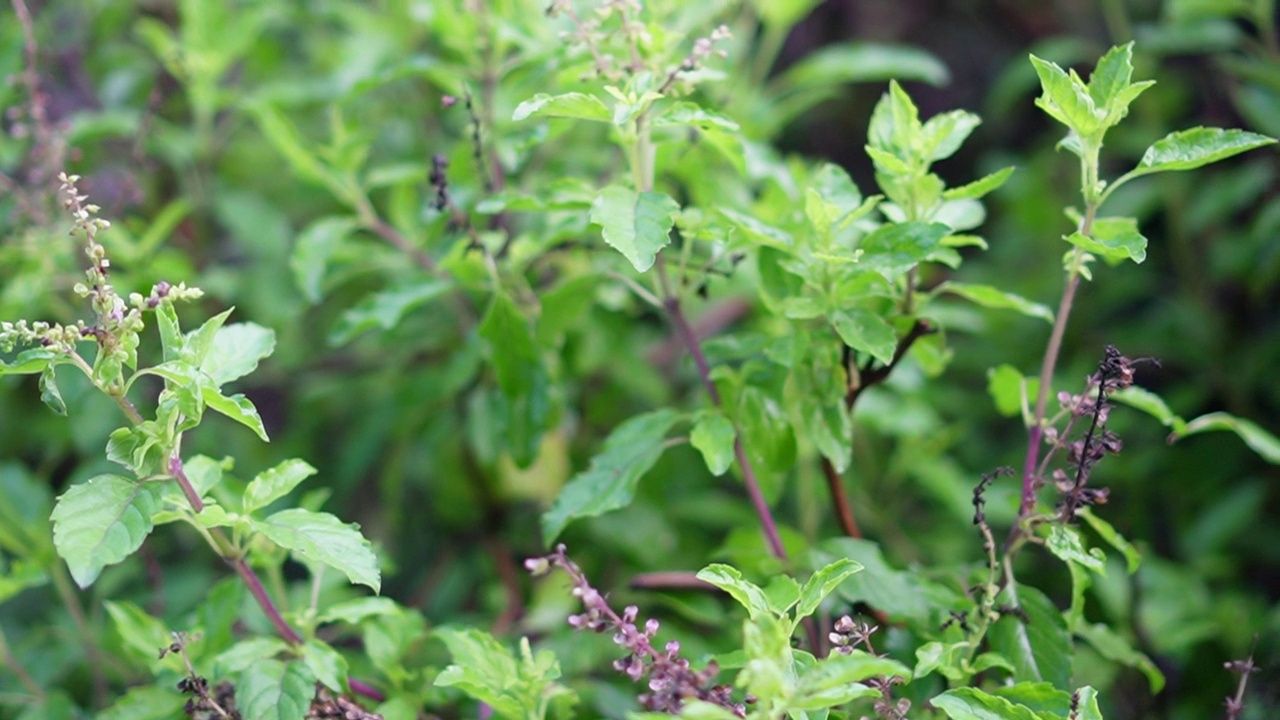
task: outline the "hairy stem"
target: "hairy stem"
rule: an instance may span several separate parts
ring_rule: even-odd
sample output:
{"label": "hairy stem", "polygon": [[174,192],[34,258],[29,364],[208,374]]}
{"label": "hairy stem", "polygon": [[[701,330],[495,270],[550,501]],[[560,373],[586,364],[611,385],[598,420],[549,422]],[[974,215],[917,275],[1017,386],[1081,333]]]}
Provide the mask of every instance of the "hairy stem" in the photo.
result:
{"label": "hairy stem", "polygon": [[283,619],[276,606],[267,593],[260,579],[242,556],[235,558],[224,558],[240,577],[271,623],[281,637],[291,644],[296,645],[303,643],[302,637]]}
{"label": "hairy stem", "polygon": [[851,505],[845,492],[840,474],[828,458],[823,457],[821,463],[823,472],[826,479],[836,513],[837,519],[844,534],[850,537],[859,538],[864,537],[853,515]]}

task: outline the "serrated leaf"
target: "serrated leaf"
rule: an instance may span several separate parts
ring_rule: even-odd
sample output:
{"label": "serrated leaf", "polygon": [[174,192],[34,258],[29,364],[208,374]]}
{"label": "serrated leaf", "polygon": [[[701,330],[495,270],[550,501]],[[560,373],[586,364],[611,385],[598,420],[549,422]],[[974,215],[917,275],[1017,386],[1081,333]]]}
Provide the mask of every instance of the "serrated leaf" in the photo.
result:
{"label": "serrated leaf", "polygon": [[934,292],[949,292],[965,298],[981,306],[994,309],[1006,309],[1013,310],[1025,316],[1038,318],[1052,324],[1054,319],[1052,311],[1045,305],[1028,300],[1018,295],[1000,290],[991,286],[947,281]]}
{"label": "serrated leaf", "polygon": [[259,361],[271,355],[275,348],[275,331],[253,323],[235,323],[218,329],[199,369],[211,377],[218,387],[246,375],[256,369]]}
{"label": "serrated leaf", "polygon": [[207,408],[225,416],[251,429],[263,442],[270,442],[260,416],[252,402],[243,395],[238,393],[230,396],[225,396],[212,383],[201,383],[200,390],[200,396]]}
{"label": "serrated leaf", "polygon": [[357,221],[353,218],[342,216],[324,217],[312,223],[299,234],[289,261],[295,282],[305,297],[314,304],[321,300],[321,286],[329,260],[345,238],[351,234],[357,226]]}
{"label": "serrated leaf", "polygon": [[327,340],[332,345],[339,346],[347,343],[359,335],[374,329],[390,330],[398,325],[406,314],[446,294],[454,286],[450,281],[429,279],[382,291],[370,295],[351,308],[343,312]]}
{"label": "serrated leaf", "polygon": [[106,474],[96,476],[71,488],[59,498],[51,516],[54,526],[54,544],[60,557],[65,560],[76,583],[83,588],[93,583],[105,566],[120,562],[134,553],[153,529],[152,516],[158,505],[154,487],[148,484],[135,482],[121,476]]}
{"label": "serrated leaf", "polygon": [[863,570],[863,566],[856,562],[845,558],[841,558],[821,568],[810,577],[803,586],[795,614],[795,618],[804,618],[816,611],[820,603],[844,581],[847,577]]}
{"label": "serrated leaf", "polygon": [[732,464],[734,457],[734,441],[736,437],[736,431],[731,421],[717,410],[700,414],[690,434],[690,442],[701,454],[710,472],[717,476],[724,474]]}
{"label": "serrated leaf", "polygon": [[1249,150],[1275,143],[1275,139],[1263,135],[1236,129],[1197,127],[1171,133],[1148,148],[1138,166],[1125,177],[1130,177],[1157,172],[1190,170],[1240,154]]}
{"label": "serrated leaf", "polygon": [[1004,614],[992,627],[989,636],[992,649],[1013,663],[1015,681],[1048,682],[1060,689],[1068,689],[1071,675],[1072,653],[1070,639],[1063,615],[1043,593],[1032,587],[1019,584],[1004,588],[998,601],[1020,608],[1026,614],[1026,620],[1013,613]]}
{"label": "serrated leaf", "polygon": [[866,352],[885,365],[891,362],[897,349],[898,339],[892,326],[876,313],[860,308],[852,308],[833,312],[830,317],[832,325],[846,346],[860,352]]}
{"label": "serrated leaf", "polygon": [[1045,720],[1025,706],[1015,704],[1002,697],[991,695],[979,689],[966,687],[950,690],[931,699],[930,703],[936,708],[943,711],[952,720]]}
{"label": "serrated leaf", "polygon": [[747,610],[751,619],[771,615],[770,603],[763,589],[743,577],[740,571],[731,566],[723,564],[711,564],[697,573],[698,579],[711,584],[725,591]]}
{"label": "serrated leaf", "polygon": [[553,96],[545,93],[539,93],[532,98],[520,103],[513,113],[512,120],[517,122],[533,117],[576,118],[604,122],[612,122],[612,113],[598,97],[578,92],[572,92]]}
{"label": "serrated leaf", "polygon": [[256,475],[246,488],[243,497],[243,512],[249,513],[266,506],[290,493],[299,483],[318,472],[313,466],[299,459],[290,459]]}
{"label": "serrated leaf", "polygon": [[951,233],[951,228],[941,223],[906,222],[884,225],[863,238],[859,247],[864,253],[861,259],[862,266],[875,271],[892,282],[922,261],[935,249],[943,238]]}
{"label": "serrated leaf", "polygon": [[964,185],[946,190],[943,194],[944,200],[972,199],[980,198],[997,189],[1005,183],[1015,170],[1015,166],[1009,166]]}
{"label": "serrated leaf", "polygon": [[376,557],[369,542],[359,531],[359,525],[344,523],[332,514],[293,508],[277,512],[263,520],[253,520],[253,527],[278,545],[297,554],[308,561],[327,565],[344,573],[352,583],[362,584],[378,592],[380,588],[380,574]]}
{"label": "serrated leaf", "polygon": [[1252,421],[1223,412],[1213,412],[1188,421],[1184,432],[1171,436],[1174,441],[1197,433],[1213,431],[1229,431],[1234,433],[1262,458],[1273,464],[1280,464],[1280,439]]}
{"label": "serrated leaf", "polygon": [[458,629],[445,627],[435,633],[448,648],[454,660],[435,680],[436,686],[455,686],[492,707],[497,715],[514,720],[547,717],[550,702],[572,696],[571,690],[553,681],[560,677],[560,668],[554,654],[546,650],[533,653],[527,638],[521,638],[518,657],[488,633],[472,629]]}
{"label": "serrated leaf", "polygon": [[639,192],[620,185],[611,185],[602,190],[590,209],[590,222],[601,226],[605,242],[623,254],[638,272],[644,272],[654,264],[657,253],[670,242],[670,232],[680,208],[677,202],[665,193],[652,191]]}
{"label": "serrated leaf", "polygon": [[1066,717],[1070,713],[1071,693],[1054,687],[1048,683],[1021,682],[991,689],[991,694],[1024,706],[1041,715],[1047,715],[1053,718]]}
{"label": "serrated leaf", "polygon": [[610,435],[600,452],[593,458],[589,469],[577,475],[566,484],[550,510],[542,516],[543,541],[551,543],[571,520],[586,517],[595,517],[630,504],[638,481],[657,461],[663,452],[666,434],[681,416],[671,409],[661,409],[631,419],[618,426]]}
{"label": "serrated leaf", "polygon": [[307,714],[315,694],[315,676],[304,662],[298,661],[282,662],[271,658],[256,662],[240,674],[236,689],[236,705],[241,714],[248,720],[299,720]]}

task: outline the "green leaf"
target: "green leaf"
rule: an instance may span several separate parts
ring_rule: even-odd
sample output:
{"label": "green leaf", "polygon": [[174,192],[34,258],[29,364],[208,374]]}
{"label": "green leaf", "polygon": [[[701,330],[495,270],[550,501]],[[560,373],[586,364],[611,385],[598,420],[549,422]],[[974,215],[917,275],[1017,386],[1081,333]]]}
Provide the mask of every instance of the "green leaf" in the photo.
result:
{"label": "green leaf", "polygon": [[1043,94],[1034,102],[1054,119],[1065,125],[1083,138],[1093,138],[1103,126],[1105,114],[1097,108],[1085,84],[1074,71],[1067,72],[1056,64],[1032,55],[1030,59],[1041,82]]}
{"label": "green leaf", "polygon": [[256,662],[240,674],[236,689],[236,704],[241,714],[248,720],[299,720],[307,714],[315,694],[315,676],[304,662],[299,661],[283,662],[272,659],[264,659]]}
{"label": "green leaf", "polygon": [[1112,265],[1127,259],[1139,264],[1145,260],[1147,239],[1138,232],[1136,220],[1132,218],[1102,218],[1095,221],[1090,235],[1085,235],[1078,231],[1064,238],[1068,242],[1079,247],[1088,252],[1096,254]]}
{"label": "green leaf", "polygon": [[208,408],[233,420],[251,429],[263,442],[269,442],[262,420],[254,405],[244,395],[239,393],[229,396],[225,396],[211,383],[202,383],[200,387],[202,400]]}
{"label": "green leaf", "polygon": [[353,625],[359,624],[366,618],[379,616],[394,615],[401,611],[392,599],[381,597],[362,597],[341,602],[333,605],[319,615],[318,622],[322,623],[339,622],[346,622]]}
{"label": "green leaf", "polygon": [[1184,431],[1174,434],[1170,439],[1175,440],[1202,432],[1219,431],[1229,431],[1236,434],[1253,450],[1265,460],[1273,464],[1280,464],[1280,439],[1252,421],[1223,412],[1214,412],[1195,418],[1187,423]]}
{"label": "green leaf", "polygon": [[255,637],[241,641],[216,656],[214,662],[214,673],[221,676],[242,672],[263,660],[271,659],[289,650],[290,646],[281,639],[273,637]]}
{"label": "green leaf", "polygon": [[638,193],[630,188],[618,185],[610,185],[601,191],[591,208],[590,221],[601,226],[605,242],[623,254],[640,273],[648,270],[654,263],[658,252],[670,242],[670,232],[680,208],[674,199],[662,192],[648,191]]}
{"label": "green leaf", "polygon": [[732,464],[734,457],[734,441],[736,437],[736,431],[731,421],[721,412],[717,410],[700,413],[690,435],[690,441],[694,448],[698,450],[711,473],[717,476],[724,474]]}
{"label": "green leaf", "polygon": [[1013,605],[1025,612],[1026,620],[1012,613],[1005,613],[992,627],[989,636],[992,649],[1013,663],[1016,681],[1048,682],[1060,689],[1069,689],[1072,657],[1070,638],[1063,615],[1043,593],[1033,587],[1017,584],[1004,588],[999,597],[1000,602]]}
{"label": "green leaf", "polygon": [[1047,549],[1057,557],[1065,562],[1076,563],[1101,575],[1105,573],[1105,555],[1098,548],[1092,548],[1086,551],[1078,531],[1074,529],[1055,524],[1050,527],[1050,533],[1046,543]]}
{"label": "green leaf", "polygon": [[851,538],[835,538],[822,543],[817,558],[851,558],[865,569],[845,578],[836,590],[838,596],[850,603],[863,603],[884,611],[893,619],[904,618],[920,622],[929,622],[939,601],[931,584],[915,573],[896,570],[888,564],[879,545],[873,541]]}
{"label": "green leaf", "polygon": [[336,171],[328,166],[309,150],[310,143],[302,137],[295,126],[276,108],[260,103],[250,103],[248,107],[259,129],[271,144],[285,159],[295,174],[303,180],[326,187],[334,196],[348,205],[352,205],[355,198],[351,188],[347,187]]}
{"label": "green leaf", "polygon": [[[1097,692],[1094,688],[1089,686],[1083,686],[1077,692],[1077,699],[1079,710],[1077,720],[1104,720],[1098,703]],[[1154,688],[1151,693],[1155,694],[1160,691]]]}
{"label": "green leaf", "polygon": [[344,216],[329,216],[313,222],[298,235],[289,262],[296,284],[306,298],[314,304],[321,300],[321,286],[329,260],[342,243],[358,226],[356,219]]}
{"label": "green leaf", "polygon": [[671,409],[661,409],[628,420],[616,428],[606,441],[601,452],[594,457],[588,470],[575,476],[565,486],[551,509],[542,516],[543,541],[551,543],[571,520],[597,516],[630,504],[640,478],[657,462],[663,451],[666,433],[680,419],[680,415]]}
{"label": "green leaf", "polygon": [[1083,508],[1077,512],[1103,540],[1120,552],[1125,557],[1129,574],[1133,574],[1138,569],[1141,559],[1139,551],[1122,536],[1114,528],[1109,522],[1094,515],[1090,508]]}
{"label": "green leaf", "polygon": [[1025,706],[1015,704],[1002,697],[991,695],[979,689],[966,687],[947,691],[931,699],[930,703],[936,708],[943,711],[952,720],[1046,720]]}
{"label": "green leaf", "polygon": [[185,346],[185,338],[180,328],[180,324],[172,302],[166,301],[159,304],[156,309],[155,315],[162,346],[162,357],[165,362],[177,360]]}
{"label": "green leaf", "polygon": [[945,644],[939,641],[931,641],[916,649],[916,665],[912,673],[918,678],[936,672],[954,683],[964,682],[973,673],[963,666],[963,659],[971,645],[968,641]]}
{"label": "green leaf", "polygon": [[1198,127],[1171,133],[1148,148],[1138,166],[1125,177],[1134,177],[1157,172],[1191,170],[1260,147],[1276,143],[1275,139],[1263,135],[1236,129]]}
{"label": "green leaf", "polygon": [[946,159],[955,153],[976,127],[981,123],[981,119],[975,114],[960,110],[955,110],[934,115],[922,125],[920,157],[929,162]]}
{"label": "green leaf", "polygon": [[[849,83],[891,80],[918,81],[937,86],[945,85],[951,79],[946,65],[928,52],[908,46],[868,42],[847,42],[826,46],[808,54],[772,81],[774,87],[791,89],[817,85],[824,86]],[[772,0],[764,0],[764,4],[772,4]]]}
{"label": "green leaf", "polygon": [[372,294],[342,314],[329,336],[328,341],[331,345],[340,346],[369,331],[378,328],[389,330],[397,326],[406,314],[444,295],[453,288],[453,283],[447,280],[428,279],[393,288]]}
{"label": "green leaf", "polygon": [[715,210],[761,245],[784,250],[794,245],[794,237],[786,231],[762,222],[753,216],[724,207],[720,207]]}
{"label": "green leaf", "polygon": [[604,122],[612,122],[612,113],[598,97],[578,92],[573,92],[554,96],[544,93],[540,93],[518,105],[513,113],[512,120],[517,122],[533,117],[576,118]]}
{"label": "green leaf", "polygon": [[233,310],[229,309],[210,318],[198,328],[186,334],[180,356],[180,360],[194,367],[200,367],[207,357],[215,341],[217,334],[223,327],[226,320]]}
{"label": "green leaf", "polygon": [[224,326],[218,329],[205,356],[199,366],[200,370],[210,376],[218,387],[244,376],[255,370],[260,360],[271,355],[275,348],[275,331],[253,323],[238,323]]}
{"label": "green leaf", "polygon": [[318,681],[326,687],[333,691],[343,693],[347,692],[348,666],[346,659],[328,644],[314,638],[306,641],[301,647],[303,661]]}
{"label": "green leaf", "polygon": [[378,592],[380,588],[380,576],[377,560],[368,541],[359,531],[359,525],[346,524],[331,514],[293,508],[275,513],[264,520],[253,520],[253,527],[278,545],[295,553],[308,561],[330,566],[346,574],[350,582],[364,585]]}
{"label": "green leaf", "polygon": [[499,386],[505,395],[517,397],[527,394],[533,389],[534,381],[533,375],[541,364],[541,359],[529,326],[529,322],[511,298],[502,292],[494,295],[489,307],[478,329],[480,336],[489,342],[491,349],[491,359]]}
{"label": "green leaf", "polygon": [[946,190],[943,194],[943,199],[948,200],[971,199],[980,198],[997,189],[1005,183],[1015,170],[1015,166],[1009,166],[964,185]]}
{"label": "green leaf", "polygon": [[743,577],[740,571],[731,566],[722,564],[711,564],[697,573],[698,579],[716,586],[727,593],[747,610],[750,618],[755,619],[762,616],[770,616],[772,611],[768,598],[763,589]]}
{"label": "green leaf", "polygon": [[1107,659],[1141,671],[1148,679],[1150,690],[1153,695],[1158,694],[1166,684],[1164,675],[1149,657],[1133,648],[1130,643],[1105,624],[1095,624],[1081,623],[1076,629],[1076,634],[1084,639],[1101,655]]}
{"label": "green leaf", "polygon": [[1089,93],[1096,107],[1106,109],[1125,87],[1129,86],[1132,73],[1132,59],[1133,41],[1123,45],[1113,47],[1099,60],[1090,76],[1088,87]]}
{"label": "green leaf", "polygon": [[1054,687],[1048,683],[1022,682],[992,689],[991,694],[1007,699],[1016,704],[1025,706],[1042,716],[1047,715],[1055,719],[1066,716],[1070,713],[1071,693]]}
{"label": "green leaf", "polygon": [[759,17],[762,24],[774,30],[787,30],[804,18],[819,4],[821,0],[752,0],[750,4]]}
{"label": "green leaf", "polygon": [[315,468],[302,460],[290,459],[256,475],[246,488],[243,497],[243,512],[248,513],[267,506],[276,500],[285,496],[304,480],[318,472]]}
{"label": "green leaf", "polygon": [[951,233],[951,228],[941,223],[906,222],[884,225],[863,238],[859,246],[864,253],[861,260],[862,267],[876,271],[892,282],[922,261],[935,249],[943,238]]}
{"label": "green leaf", "polygon": [[29,374],[42,373],[59,358],[66,358],[65,353],[41,347],[29,349],[19,353],[11,364],[0,360],[0,377],[10,374]]}
{"label": "green leaf", "polygon": [[992,397],[999,413],[1007,417],[1012,417],[1028,409],[1028,401],[1037,395],[1039,388],[1039,378],[1025,378],[1014,366],[1003,364],[988,370],[988,392]]}
{"label": "green leaf", "polygon": [[983,307],[994,309],[1009,309],[1029,317],[1041,318],[1052,325],[1054,318],[1052,311],[1045,305],[1028,300],[1018,295],[1000,290],[991,286],[947,281],[934,291],[938,293],[949,292],[965,298]]}
{"label": "green leaf", "polygon": [[860,650],[855,650],[849,654],[834,654],[801,674],[797,682],[793,698],[789,700],[788,707],[793,710],[818,710],[843,704],[854,699],[879,696],[878,691],[859,682],[876,677],[893,676],[911,679],[911,671],[897,661],[872,655]]}
{"label": "green leaf", "polygon": [[806,617],[816,611],[820,603],[844,581],[847,577],[863,570],[863,566],[858,563],[846,558],[841,558],[825,566],[814,573],[804,585],[801,592],[795,615],[797,619]]}
{"label": "green leaf", "polygon": [[121,476],[104,473],[72,487],[59,498],[51,516],[54,526],[54,544],[60,557],[65,560],[76,583],[83,588],[93,583],[105,566],[120,562],[134,553],[153,529],[152,514],[157,508],[157,498],[154,486],[133,481]]}
{"label": "green leaf", "polygon": [[737,133],[740,128],[738,123],[719,115],[707,111],[694,103],[686,101],[681,101],[674,104],[655,119],[654,127],[669,126],[686,126],[704,129],[717,129]]}
{"label": "green leaf", "polygon": [[571,696],[571,691],[554,681],[560,677],[560,669],[553,653],[545,649],[533,654],[527,638],[521,638],[519,659],[505,645],[481,630],[444,627],[434,633],[446,646],[455,661],[437,676],[435,682],[437,686],[456,687],[490,706],[498,716],[515,720],[547,717],[549,702]]}
{"label": "green leaf", "polygon": [[134,660],[151,667],[153,671],[157,670],[158,651],[169,646],[173,641],[170,629],[159,619],[151,615],[135,604],[127,601],[105,601],[104,605],[113,622],[115,630],[123,641],[126,651]]}
{"label": "green leaf", "polygon": [[167,720],[180,715],[186,700],[184,696],[167,687],[141,686],[130,690],[96,715],[97,720]]}
{"label": "green leaf", "polygon": [[1114,391],[1109,398],[1120,402],[1145,412],[1158,420],[1162,425],[1173,428],[1175,433],[1185,432],[1186,422],[1174,413],[1160,396],[1136,385]]}
{"label": "green leaf", "polygon": [[893,327],[877,314],[865,309],[852,308],[847,310],[841,310],[831,314],[830,319],[837,333],[845,344],[856,351],[868,353],[887,366],[892,360],[897,349],[898,339]]}
{"label": "green leaf", "polygon": [[40,398],[42,402],[57,414],[63,416],[67,416],[67,409],[57,384],[55,365],[50,365],[41,372],[39,379]]}

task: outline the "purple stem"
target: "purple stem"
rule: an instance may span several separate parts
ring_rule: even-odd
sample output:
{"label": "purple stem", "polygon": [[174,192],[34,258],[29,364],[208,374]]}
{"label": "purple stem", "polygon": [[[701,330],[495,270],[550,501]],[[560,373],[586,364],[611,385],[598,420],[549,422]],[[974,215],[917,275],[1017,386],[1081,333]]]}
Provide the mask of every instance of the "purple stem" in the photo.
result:
{"label": "purple stem", "polygon": [[[778,532],[777,527],[741,441],[741,434],[737,433],[734,440],[734,451],[752,504],[759,518],[771,551],[777,558],[785,560],[787,555]],[[697,367],[700,379],[715,407],[723,407],[722,399],[710,375],[710,368],[696,335],[684,314],[678,296],[668,293],[664,301],[664,306],[681,341],[692,356]]]}

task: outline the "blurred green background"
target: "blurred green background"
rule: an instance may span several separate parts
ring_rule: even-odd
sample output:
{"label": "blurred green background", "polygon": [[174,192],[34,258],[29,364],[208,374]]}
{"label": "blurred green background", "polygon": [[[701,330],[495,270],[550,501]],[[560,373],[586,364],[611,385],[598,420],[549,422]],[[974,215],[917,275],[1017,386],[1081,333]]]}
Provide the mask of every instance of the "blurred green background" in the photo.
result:
{"label": "blurred green background", "polygon": [[[563,173],[589,177],[614,162],[595,133],[509,121],[515,104],[546,88],[557,37],[538,3],[327,0],[229,3],[52,0],[30,3],[48,123],[30,117],[24,85],[24,29],[11,7],[0,12],[0,125],[0,317],[71,321],[83,315],[70,294],[81,258],[57,212],[52,176],[63,168],[86,176],[82,186],[116,226],[105,237],[120,288],[145,292],[156,280],[188,281],[208,294],[189,322],[224,309],[276,330],[277,353],[240,387],[261,410],[273,443],[265,446],[235,424],[211,419],[189,440],[186,452],[235,457],[242,478],[292,456],[319,467],[330,510],[359,523],[381,548],[388,596],[421,609],[430,622],[474,622],[507,632],[530,606],[523,628],[547,628],[567,600],[529,596],[519,560],[541,550],[537,516],[616,424],[664,402],[702,403],[689,368],[664,359],[665,325],[588,282],[558,295],[552,399],[566,420],[547,437],[534,470],[521,472],[494,450],[495,391],[480,378],[486,346],[473,330],[474,302],[434,303],[412,258],[369,233],[335,240],[323,220],[344,211],[332,192],[294,177],[263,130],[268,106],[331,162],[373,168],[365,184],[376,210],[437,259],[456,252],[448,215],[431,209],[430,157],[447,157],[454,202],[473,209],[496,183],[520,191]],[[1280,63],[1274,2],[1235,0],[1030,1],[854,0],[823,3],[785,35],[776,64],[753,79],[788,83],[787,68],[817,51],[851,41],[913,47],[911,93],[925,115],[962,107],[985,119],[972,141],[938,171],[955,185],[1013,163],[1019,170],[987,203],[987,252],[970,256],[959,275],[1053,305],[1061,292],[1062,207],[1079,201],[1073,158],[1054,149],[1060,133],[1032,103],[1039,90],[1027,54],[1088,66],[1111,45],[1136,39],[1136,77],[1158,80],[1108,142],[1108,162],[1121,173],[1164,133],[1194,125],[1239,127],[1280,137]],[[1236,680],[1221,665],[1256,648],[1260,664],[1248,718],[1280,713],[1280,473],[1228,433],[1203,434],[1170,446],[1159,423],[1123,406],[1112,415],[1126,448],[1094,477],[1113,489],[1100,513],[1145,550],[1144,567],[1131,579],[1117,566],[1090,598],[1090,620],[1126,625],[1169,678],[1168,688],[1153,699],[1140,673],[1081,662],[1081,680],[1105,688],[1112,718],[1215,718]],[[1096,269],[1073,315],[1058,378],[1071,390],[1095,367],[1105,344],[1162,361],[1138,376],[1183,418],[1223,409],[1280,432],[1280,202],[1277,153],[1266,149],[1197,172],[1144,179],[1114,198],[1116,212],[1138,215],[1151,245],[1144,265]],[[985,392],[988,369],[1006,362],[1031,375],[1038,367],[1049,328],[1017,316],[966,308],[951,319],[952,364],[939,378],[908,369],[859,408],[850,494],[864,531],[897,567],[941,567],[980,558],[967,500],[979,473],[1019,463],[1026,437],[1017,419],[999,417]],[[709,477],[691,448],[670,451],[652,473],[678,482],[645,482],[631,508],[570,527],[565,540],[600,586],[647,606],[669,605],[690,646],[727,616],[719,604],[625,589],[633,574],[743,559],[756,523],[736,486]],[[43,408],[34,378],[0,380],[0,486],[11,512],[47,515],[47,497],[103,468],[105,436],[121,422],[114,407],[66,375],[70,423]],[[91,623],[102,623],[101,597],[130,597],[167,618],[187,612],[225,572],[185,533],[164,527],[137,558],[108,570],[87,595]],[[840,163],[868,194],[875,184],[863,147],[870,109],[885,87],[880,83],[826,84],[803,113],[751,130],[781,150]],[[14,652],[42,683],[84,693],[84,657],[51,586],[35,583],[0,604],[0,621]],[[811,538],[835,534],[815,470],[799,468],[779,507],[786,523]],[[515,233],[537,233],[539,251],[580,239],[573,221],[514,216]],[[1019,571],[1065,605],[1069,581],[1059,563],[1028,552]],[[565,638],[560,658],[568,673],[605,669],[611,648]],[[471,92],[491,154],[511,175],[499,179],[475,161],[471,118],[459,101]],[[707,314],[742,294],[728,279],[710,283]],[[731,22],[739,11],[719,1],[683,13]],[[730,108],[748,108],[742,83],[709,91]],[[549,131],[560,154],[523,161]],[[487,62],[498,36],[511,61]]]}

